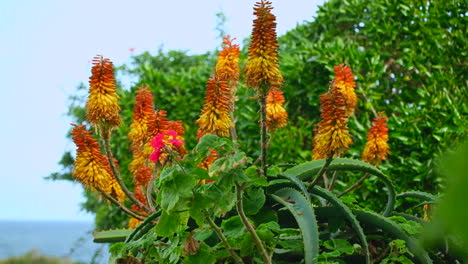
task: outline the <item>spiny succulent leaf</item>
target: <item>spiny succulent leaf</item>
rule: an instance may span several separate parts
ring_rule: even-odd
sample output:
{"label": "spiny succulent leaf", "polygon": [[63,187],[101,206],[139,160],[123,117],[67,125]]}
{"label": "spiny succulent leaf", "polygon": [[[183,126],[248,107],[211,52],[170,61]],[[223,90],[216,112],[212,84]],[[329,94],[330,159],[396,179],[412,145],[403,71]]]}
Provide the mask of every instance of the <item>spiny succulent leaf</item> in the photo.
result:
{"label": "spiny succulent leaf", "polygon": [[319,233],[314,211],[312,204],[297,190],[290,188],[284,188],[275,192],[275,194],[271,194],[271,197],[279,203],[283,205],[292,213],[298,224],[302,234],[304,246],[304,258],[305,264],[312,264],[317,262],[319,246]]}
{"label": "spiny succulent leaf", "polygon": [[321,197],[325,199],[335,206],[347,219],[351,224],[356,231],[364,249],[366,254],[366,263],[369,264],[370,262],[370,254],[366,237],[362,228],[359,222],[354,215],[349,207],[342,202],[342,201],[329,191],[320,187],[321,186],[316,186],[312,189],[312,193]]}
{"label": "spiny succulent leaf", "polygon": [[95,231],[93,234],[94,239],[93,242],[96,243],[107,243],[124,242],[127,237],[133,232],[133,229],[117,229],[115,230]]}
{"label": "spiny succulent leaf", "polygon": [[[382,172],[374,166],[368,163],[358,160],[346,158],[335,158],[330,164],[328,168],[329,171],[351,170],[355,170],[365,172],[374,175],[384,182],[387,189],[387,194],[388,198],[386,207],[383,213],[384,216],[390,216],[393,210],[395,202],[395,191],[392,183],[388,177]],[[319,170],[323,167],[325,163],[325,159],[321,159],[303,163],[287,170],[281,174],[284,175],[294,176],[301,180],[308,178],[310,179],[317,174]]]}

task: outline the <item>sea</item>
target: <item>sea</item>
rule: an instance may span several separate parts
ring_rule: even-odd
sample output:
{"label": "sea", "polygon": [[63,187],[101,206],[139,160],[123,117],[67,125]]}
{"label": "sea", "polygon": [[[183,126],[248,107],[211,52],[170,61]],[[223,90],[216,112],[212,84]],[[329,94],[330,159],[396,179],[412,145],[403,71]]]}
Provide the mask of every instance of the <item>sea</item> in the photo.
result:
{"label": "sea", "polygon": [[0,221],[0,260],[10,257],[22,255],[32,250],[38,252],[42,255],[61,257],[65,257],[77,262],[87,264],[106,264],[109,257],[107,244],[97,244],[92,242],[93,222],[80,222],[38,221]]}

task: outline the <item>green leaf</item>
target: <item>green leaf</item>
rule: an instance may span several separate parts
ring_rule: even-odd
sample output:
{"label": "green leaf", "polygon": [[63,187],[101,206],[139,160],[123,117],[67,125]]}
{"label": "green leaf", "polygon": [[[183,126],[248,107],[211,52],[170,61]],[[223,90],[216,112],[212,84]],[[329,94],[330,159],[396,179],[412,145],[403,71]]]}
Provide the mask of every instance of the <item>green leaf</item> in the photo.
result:
{"label": "green leaf", "polygon": [[193,255],[186,256],[183,263],[190,264],[214,264],[216,261],[216,259],[212,252],[211,248],[209,247],[204,243],[200,243],[200,247],[198,249],[197,254]]}
{"label": "green leaf", "polygon": [[161,179],[161,184],[160,191],[158,196],[158,200],[162,208],[169,212],[175,209],[180,210],[187,208],[187,203],[180,202],[180,198],[187,198],[192,196],[192,188],[196,185],[196,181],[194,177],[190,175],[178,171],[174,172],[170,178]]}
{"label": "green leaf", "polygon": [[243,202],[245,214],[249,215],[253,215],[257,214],[259,210],[263,207],[264,204],[266,199],[265,198],[264,190],[260,188],[249,188],[251,189],[247,189],[243,196]]}
{"label": "green leaf", "polygon": [[96,243],[107,243],[124,242],[127,237],[133,232],[133,229],[117,229],[115,230],[97,231],[93,233],[93,238],[94,236],[93,242]]}
{"label": "green leaf", "polygon": [[397,239],[401,239],[405,241],[411,253],[413,253],[420,263],[425,264],[429,264],[433,262],[429,257],[428,253],[422,248],[418,241],[413,237],[407,234],[404,229],[394,222],[383,216],[375,213],[359,210],[353,210],[353,213],[357,216],[358,220],[368,225],[377,227],[383,230],[383,231],[392,235]]}
{"label": "green leaf", "polygon": [[163,212],[156,226],[156,231],[159,236],[168,237],[175,233],[179,231],[185,230],[188,219],[188,212],[176,213],[176,212],[169,214],[167,212]]}
{"label": "green leaf", "polygon": [[[355,249],[352,244],[347,241],[348,240],[338,239],[332,239],[324,242],[324,247],[338,254],[332,257],[337,257],[342,255],[345,254],[350,255],[354,253]],[[327,252],[330,253],[332,252]]]}
{"label": "green leaf", "polygon": [[[376,176],[383,181],[387,189],[387,194],[388,198],[386,207],[383,213],[384,216],[389,216],[393,210],[395,202],[395,191],[392,183],[387,176],[374,166],[363,161],[346,158],[335,158],[330,164],[328,168],[329,171],[351,170],[355,170],[364,172],[369,173]],[[282,175],[287,176],[292,176],[296,177],[301,180],[305,180],[307,178],[312,179],[325,164],[325,160],[321,159],[303,163],[294,167],[289,169],[282,173]]]}
{"label": "green leaf", "polygon": [[420,199],[426,201],[437,201],[438,199],[438,197],[432,194],[426,192],[418,191],[408,191],[399,194],[395,197],[399,198],[403,198],[408,197]]}
{"label": "green leaf", "polygon": [[289,210],[296,220],[302,233],[304,245],[304,258],[305,264],[317,263],[319,244],[318,228],[314,211],[312,205],[301,193],[294,189],[288,188],[282,188],[270,196],[279,203],[285,206]]}
{"label": "green leaf", "polygon": [[239,216],[235,216],[223,221],[221,227],[222,225],[223,232],[227,238],[236,238],[241,236],[245,234],[244,228],[245,230],[245,228]]}
{"label": "green leaf", "polygon": [[342,201],[329,191],[319,186],[313,186],[312,193],[321,197],[327,200],[335,206],[344,216],[351,224],[357,233],[360,240],[365,251],[366,255],[366,263],[370,263],[370,253],[368,248],[368,244],[363,230],[358,220],[349,207],[345,205]]}

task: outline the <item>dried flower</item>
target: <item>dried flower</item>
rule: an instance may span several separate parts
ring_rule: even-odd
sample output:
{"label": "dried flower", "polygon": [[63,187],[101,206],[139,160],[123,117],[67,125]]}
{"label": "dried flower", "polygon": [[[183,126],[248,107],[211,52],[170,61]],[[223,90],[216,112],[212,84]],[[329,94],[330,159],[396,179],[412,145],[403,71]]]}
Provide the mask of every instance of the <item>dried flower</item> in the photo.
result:
{"label": "dried flower", "polygon": [[329,157],[330,155],[337,156],[349,149],[349,146],[352,142],[347,126],[348,118],[345,112],[345,103],[341,89],[339,89],[332,83],[328,92],[320,96],[321,110],[321,120],[316,129],[313,141],[314,148],[313,149],[313,159],[323,159]]}
{"label": "dried flower", "polygon": [[253,23],[252,38],[248,53],[248,60],[245,67],[246,73],[246,84],[260,93],[265,93],[271,89],[278,89],[282,86],[283,78],[279,70],[278,49],[276,30],[276,17],[271,12],[272,9],[271,2],[262,0],[255,4],[254,11],[256,18]]}
{"label": "dried flower", "polygon": [[116,92],[113,64],[110,60],[101,56],[96,56],[93,60],[92,74],[89,81],[90,86],[89,91],[88,101],[86,105],[86,116],[89,122],[96,128],[98,132],[102,132],[106,133],[114,128],[118,127],[120,125],[121,119],[119,115],[120,107],[118,103],[119,98]]}
{"label": "dried flower", "polygon": [[197,121],[199,128],[198,136],[202,136],[208,134],[213,134],[225,137],[229,137],[230,133],[229,129],[232,125],[232,121],[230,117],[230,92],[225,81],[220,80],[220,79],[216,77],[214,78],[210,78],[207,83],[207,87],[205,100],[205,104],[202,110],[200,117]]}
{"label": "dried flower", "polygon": [[283,106],[285,99],[282,91],[271,90],[267,97],[266,111],[267,123],[267,130],[273,131],[279,128],[286,127],[287,123],[288,114]]}
{"label": "dried flower", "polygon": [[354,89],[356,85],[354,79],[354,75],[353,77],[352,71],[349,67],[343,64],[334,67],[335,75],[335,80],[334,82],[336,87],[337,87],[341,90],[345,102],[345,106],[346,114],[348,117],[352,115],[356,109],[357,103],[357,97]]}
{"label": "dried flower", "polygon": [[370,163],[374,165],[380,165],[381,161],[386,159],[389,154],[388,137],[388,129],[386,123],[388,119],[384,116],[384,112],[380,112],[373,122],[373,125],[367,135],[367,140],[362,156],[363,160]]}

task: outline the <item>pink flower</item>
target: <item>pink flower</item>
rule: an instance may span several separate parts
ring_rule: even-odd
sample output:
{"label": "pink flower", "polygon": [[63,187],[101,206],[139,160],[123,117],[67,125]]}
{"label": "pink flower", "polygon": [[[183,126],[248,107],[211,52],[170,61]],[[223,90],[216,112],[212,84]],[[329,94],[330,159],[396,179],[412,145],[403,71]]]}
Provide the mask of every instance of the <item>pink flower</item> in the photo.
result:
{"label": "pink flower", "polygon": [[150,160],[154,162],[159,162],[160,160],[161,155],[164,151],[165,146],[171,149],[172,149],[173,145],[175,147],[179,147],[183,145],[184,144],[184,140],[179,136],[175,130],[170,130],[168,131],[164,131],[160,133],[157,134],[150,142],[151,145],[155,150],[149,157]]}

